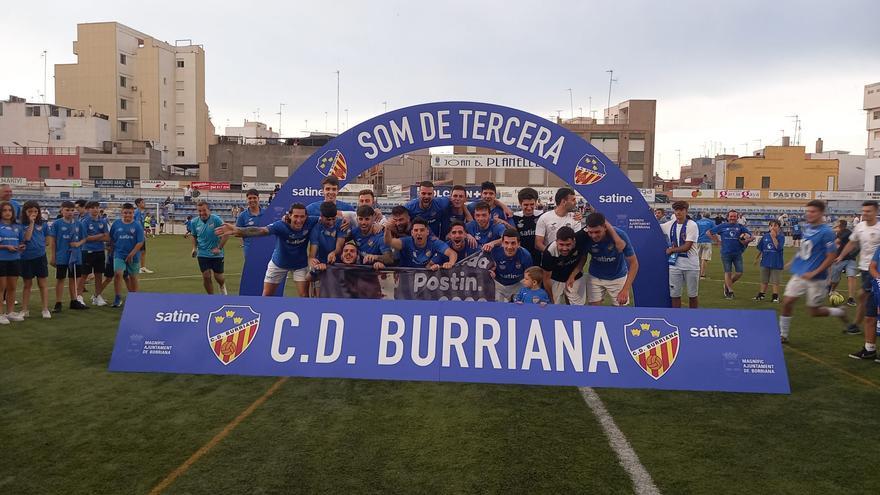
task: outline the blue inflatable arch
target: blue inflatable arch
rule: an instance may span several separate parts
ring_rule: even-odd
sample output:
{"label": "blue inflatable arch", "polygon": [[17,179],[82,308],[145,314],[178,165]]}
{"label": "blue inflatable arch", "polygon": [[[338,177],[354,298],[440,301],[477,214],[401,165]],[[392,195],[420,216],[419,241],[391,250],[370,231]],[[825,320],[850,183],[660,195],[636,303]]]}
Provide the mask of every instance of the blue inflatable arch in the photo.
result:
{"label": "blue inflatable arch", "polygon": [[[668,286],[668,267],[665,254],[666,240],[650,208],[639,191],[619,168],[593,146],[576,134],[544,118],[512,108],[477,102],[438,102],[418,105],[389,112],[354,126],[329,142],[310,157],[290,176],[269,206],[260,223],[266,225],[280,218],[293,202],[309,203],[321,200],[320,182],[326,175],[337,175],[342,185],[376,164],[405,153],[432,147],[462,145],[491,148],[522,157],[542,166],[567,182],[597,210],[605,214],[609,221],[629,234],[640,265],[633,287],[636,306],[666,307],[670,305]],[[239,291],[244,295],[260,295],[266,266],[274,247],[274,238],[256,238],[249,248]]]}

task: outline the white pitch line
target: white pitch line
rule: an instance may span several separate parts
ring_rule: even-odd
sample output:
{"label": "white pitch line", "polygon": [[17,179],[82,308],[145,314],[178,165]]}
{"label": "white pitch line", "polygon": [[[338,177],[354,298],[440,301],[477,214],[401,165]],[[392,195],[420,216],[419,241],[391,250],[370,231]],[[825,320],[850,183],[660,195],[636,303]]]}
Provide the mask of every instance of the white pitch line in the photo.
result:
{"label": "white pitch line", "polygon": [[661,495],[656,485],[623,433],[618,427],[596,392],[591,387],[579,387],[582,397],[599,421],[604,432],[621,465],[629,475],[633,483],[635,493],[641,495]]}

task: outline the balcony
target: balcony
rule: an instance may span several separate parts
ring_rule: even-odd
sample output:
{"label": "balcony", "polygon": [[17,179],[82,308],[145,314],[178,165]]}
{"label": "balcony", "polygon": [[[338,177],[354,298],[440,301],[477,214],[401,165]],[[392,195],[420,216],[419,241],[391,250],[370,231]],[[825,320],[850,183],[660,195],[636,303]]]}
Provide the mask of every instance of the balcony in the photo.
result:
{"label": "balcony", "polygon": [[74,147],[32,147],[10,146],[2,146],[0,149],[0,154],[5,155],[39,155],[43,156],[48,155],[78,155],[78,148]]}

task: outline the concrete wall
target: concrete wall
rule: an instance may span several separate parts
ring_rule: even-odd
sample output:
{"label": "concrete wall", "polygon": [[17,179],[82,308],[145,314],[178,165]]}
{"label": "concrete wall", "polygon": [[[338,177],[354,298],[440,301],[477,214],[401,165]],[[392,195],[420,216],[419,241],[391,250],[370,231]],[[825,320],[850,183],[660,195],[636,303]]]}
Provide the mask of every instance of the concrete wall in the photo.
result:
{"label": "concrete wall", "polygon": [[[271,145],[214,144],[209,147],[209,154],[206,177],[199,177],[205,180],[230,182],[237,185],[243,182],[271,182],[282,183],[312,154],[320,148],[309,146]],[[254,167],[256,171],[256,176],[250,175],[244,176],[245,167]],[[276,167],[284,167],[285,173],[276,176]]]}

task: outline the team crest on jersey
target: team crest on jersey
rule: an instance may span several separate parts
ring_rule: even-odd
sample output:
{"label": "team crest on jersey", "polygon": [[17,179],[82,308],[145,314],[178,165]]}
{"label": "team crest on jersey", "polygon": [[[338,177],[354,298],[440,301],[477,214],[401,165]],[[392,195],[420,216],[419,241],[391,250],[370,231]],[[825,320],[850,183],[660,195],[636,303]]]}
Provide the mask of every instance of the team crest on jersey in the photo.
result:
{"label": "team crest on jersey", "polygon": [[207,332],[208,342],[214,354],[222,364],[228,365],[245,352],[253,340],[259,328],[260,314],[255,312],[250,306],[225,305],[209,314],[207,326]]}
{"label": "team crest on jersey", "polygon": [[631,355],[643,371],[656,380],[663,376],[673,365],[678,354],[680,342],[679,328],[661,318],[638,318],[624,327],[627,345]]}
{"label": "team crest on jersey", "polygon": [[590,154],[585,154],[579,161],[575,167],[574,178],[575,184],[582,185],[591,185],[600,181],[606,174],[605,166],[598,157]]}
{"label": "team crest on jersey", "polygon": [[344,180],[347,175],[347,167],[345,157],[339,150],[334,149],[327,151],[318,158],[316,167],[319,172],[326,177],[333,176],[340,180]]}

